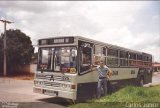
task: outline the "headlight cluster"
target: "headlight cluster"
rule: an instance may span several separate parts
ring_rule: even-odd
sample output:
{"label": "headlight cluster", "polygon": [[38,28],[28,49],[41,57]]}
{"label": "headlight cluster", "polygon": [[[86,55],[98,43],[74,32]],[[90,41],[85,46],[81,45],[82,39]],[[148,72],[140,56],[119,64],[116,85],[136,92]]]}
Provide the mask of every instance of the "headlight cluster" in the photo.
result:
{"label": "headlight cluster", "polygon": [[76,89],[76,85],[65,84],[61,84],[61,87],[64,89]]}
{"label": "headlight cluster", "polygon": [[68,76],[63,76],[62,79],[64,81],[70,81],[70,77]]}
{"label": "headlight cluster", "polygon": [[35,79],[34,84],[37,85],[44,85],[44,82],[42,81],[36,81]]}
{"label": "headlight cluster", "polygon": [[70,88],[70,85],[68,84],[61,84],[61,87],[64,88]]}

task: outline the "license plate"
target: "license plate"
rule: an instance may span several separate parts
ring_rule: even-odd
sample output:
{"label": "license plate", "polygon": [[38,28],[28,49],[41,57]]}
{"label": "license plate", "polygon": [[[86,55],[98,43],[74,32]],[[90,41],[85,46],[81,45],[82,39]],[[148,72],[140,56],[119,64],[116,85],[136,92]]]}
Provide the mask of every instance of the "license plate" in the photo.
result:
{"label": "license plate", "polygon": [[36,88],[34,88],[34,92],[37,93],[42,93],[42,89]]}
{"label": "license plate", "polygon": [[48,90],[44,90],[43,93],[47,95],[58,96],[58,92],[56,91]]}

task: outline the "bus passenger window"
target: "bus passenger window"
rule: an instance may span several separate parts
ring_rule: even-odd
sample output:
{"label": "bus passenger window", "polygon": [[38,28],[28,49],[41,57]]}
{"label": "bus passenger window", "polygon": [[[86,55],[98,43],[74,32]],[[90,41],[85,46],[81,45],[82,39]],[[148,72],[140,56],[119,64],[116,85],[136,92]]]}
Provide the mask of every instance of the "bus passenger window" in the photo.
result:
{"label": "bus passenger window", "polygon": [[128,60],[124,59],[120,59],[120,66],[128,66]]}
{"label": "bus passenger window", "polygon": [[118,66],[118,50],[116,49],[107,49],[107,65],[112,66]]}
{"label": "bus passenger window", "polygon": [[128,52],[124,51],[120,51],[120,66],[128,66]]}
{"label": "bus passenger window", "polygon": [[137,60],[142,60],[142,55],[137,55]]}
{"label": "bus passenger window", "polygon": [[111,57],[118,57],[118,50],[114,49],[108,49],[107,51],[107,55]]}
{"label": "bus passenger window", "polygon": [[101,58],[101,56],[94,55],[93,61],[94,65],[98,65]]}
{"label": "bus passenger window", "polygon": [[118,58],[107,57],[107,65],[112,66],[118,66]]}

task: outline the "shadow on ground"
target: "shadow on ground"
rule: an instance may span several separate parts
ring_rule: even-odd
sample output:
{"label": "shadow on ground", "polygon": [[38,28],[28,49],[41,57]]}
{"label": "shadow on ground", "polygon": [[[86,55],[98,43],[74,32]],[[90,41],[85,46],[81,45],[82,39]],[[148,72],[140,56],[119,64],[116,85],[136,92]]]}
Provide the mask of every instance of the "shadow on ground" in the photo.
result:
{"label": "shadow on ground", "polygon": [[71,100],[58,97],[50,97],[52,98],[48,98],[38,99],[38,101],[50,103],[55,104],[61,105],[67,107],[72,104],[74,103],[71,101]]}

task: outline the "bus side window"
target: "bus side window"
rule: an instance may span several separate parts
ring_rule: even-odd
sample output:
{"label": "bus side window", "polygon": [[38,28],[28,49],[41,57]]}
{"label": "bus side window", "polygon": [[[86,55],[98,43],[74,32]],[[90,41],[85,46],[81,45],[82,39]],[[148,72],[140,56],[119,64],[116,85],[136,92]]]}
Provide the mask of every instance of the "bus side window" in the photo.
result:
{"label": "bus side window", "polygon": [[127,51],[120,51],[120,66],[128,66],[128,55]]}
{"label": "bus side window", "polygon": [[119,50],[115,49],[108,48],[107,51],[107,65],[110,66],[118,66],[118,51]]}

